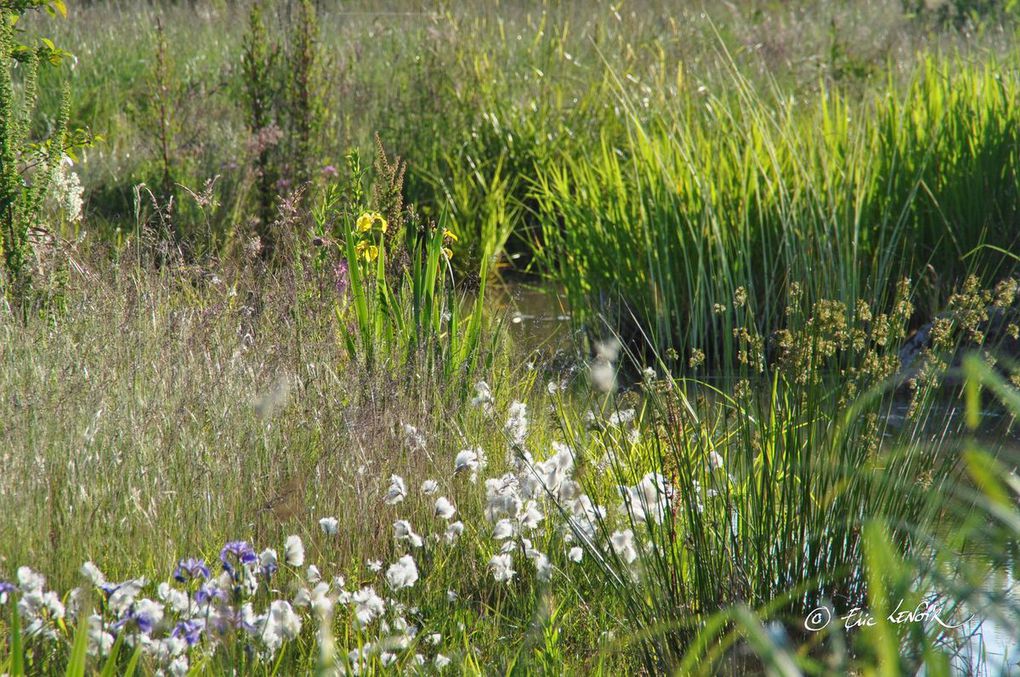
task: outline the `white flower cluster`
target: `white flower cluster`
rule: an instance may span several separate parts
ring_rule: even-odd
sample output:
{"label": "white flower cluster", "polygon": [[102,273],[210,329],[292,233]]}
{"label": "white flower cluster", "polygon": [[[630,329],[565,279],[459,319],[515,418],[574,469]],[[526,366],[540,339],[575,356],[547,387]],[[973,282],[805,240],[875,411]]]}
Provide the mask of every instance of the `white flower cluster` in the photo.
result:
{"label": "white flower cluster", "polygon": [[65,157],[52,173],[50,181],[49,190],[51,196],[66,220],[72,223],[79,221],[82,215],[84,189],[80,182],[79,176],[71,168],[72,163],[70,158]]}
{"label": "white flower cluster", "polygon": [[[510,404],[504,426],[509,454],[506,472],[486,477],[488,457],[479,445],[458,452],[448,470],[450,487],[432,478],[421,481],[419,495],[411,496],[404,478],[394,473],[385,478],[380,501],[401,511],[408,504],[428,506],[412,521],[395,514],[391,529],[397,550],[389,560],[366,560],[369,579],[348,592],[342,575],[325,581],[317,566],[307,564],[305,545],[300,536],[288,535],[279,551],[269,547],[258,553],[244,540],[225,544],[216,573],[199,559],[181,559],[171,579],[152,586],[143,578],[111,583],[93,562],[85,562],[80,571],[89,586],[101,594],[100,612],[87,617],[89,654],[107,656],[118,639],[148,655],[163,674],[186,674],[197,658],[213,654],[223,642],[239,640],[260,660],[270,660],[311,625],[319,628],[320,651],[332,650],[333,619],[346,618],[358,632],[359,646],[340,658],[346,669],[358,674],[392,666],[444,668],[451,660],[438,651],[442,639],[433,633],[424,641],[417,637],[422,616],[419,609],[407,610],[405,603],[426,588],[420,582],[437,559],[435,549],[457,544],[466,527],[451,496],[464,498],[466,488],[455,483],[483,481],[484,499],[481,509],[483,559],[494,582],[513,586],[530,572],[538,583],[550,582],[557,571],[554,561],[582,563],[587,549],[603,561],[615,562],[636,579],[643,569],[642,559],[654,549],[654,540],[645,538],[651,528],[668,522],[677,507],[674,485],[663,475],[650,471],[632,486],[617,486],[620,502],[614,514],[592,500],[575,477],[575,451],[555,441],[545,460],[536,460],[528,449],[528,409],[521,401]],[[77,624],[63,618],[75,615],[84,590],[71,591],[66,610],[58,594],[46,590],[44,577],[22,566],[14,583],[0,582],[0,605],[14,598],[28,637],[65,642]],[[723,456],[709,450],[703,461],[710,488],[727,478]],[[338,537],[342,527],[336,516],[318,519],[320,534],[327,542]],[[612,428],[629,424],[636,418],[632,409],[616,412],[600,430],[612,435]],[[704,492],[694,480],[694,507],[716,494],[713,488]],[[462,593],[448,589],[447,600],[455,604]],[[430,564],[420,571],[419,562]]]}
{"label": "white flower cluster", "polygon": [[[200,559],[181,560],[171,579],[151,586],[144,578],[111,583],[94,563],[87,562],[79,569],[88,586],[96,590],[103,600],[87,618],[87,649],[90,656],[106,657],[121,636],[125,645],[150,656],[159,675],[185,675],[198,660],[212,655],[224,641],[241,641],[254,652],[250,655],[271,665],[283,645],[297,639],[307,625],[318,624],[320,649],[332,648],[331,623],[341,608],[369,640],[346,656],[349,670],[355,673],[401,660],[420,667],[429,662],[440,671],[452,661],[437,651],[399,656],[406,650],[425,647],[415,640],[419,628],[407,621],[407,608],[399,600],[380,596],[371,584],[349,592],[341,575],[326,582],[315,564],[304,568],[306,555],[302,538],[292,534],[284,542],[282,561],[271,547],[258,554],[244,541],[229,542],[220,553],[222,571],[217,575]],[[57,593],[45,589],[45,578],[27,567],[19,568],[16,583],[0,582],[0,606],[15,599],[27,640],[38,638],[68,644],[78,624],[76,614],[86,590],[80,587],[70,592],[66,610]],[[388,567],[382,579],[393,594],[415,586],[420,574],[413,556],[402,555]],[[327,536],[335,535],[338,526],[336,518],[322,518],[319,525]],[[455,510],[448,499],[442,498],[442,514],[452,517]],[[442,637],[433,633],[426,644],[439,649]],[[407,539],[415,536],[408,523],[398,521]],[[274,580],[286,574],[291,582]]]}

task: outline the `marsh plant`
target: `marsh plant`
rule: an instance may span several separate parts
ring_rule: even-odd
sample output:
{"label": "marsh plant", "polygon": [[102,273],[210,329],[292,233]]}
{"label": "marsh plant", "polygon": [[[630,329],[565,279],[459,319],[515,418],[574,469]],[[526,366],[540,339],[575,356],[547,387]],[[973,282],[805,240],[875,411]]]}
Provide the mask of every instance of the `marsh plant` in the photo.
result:
{"label": "marsh plant", "polygon": [[741,288],[755,301],[757,323],[769,332],[782,325],[784,289],[790,280],[798,280],[807,299],[820,300],[838,291],[835,301],[848,305],[863,299],[874,306],[889,307],[897,281],[930,270],[923,314],[930,317],[946,300],[948,281],[975,271],[989,282],[1016,263],[1011,257],[990,253],[978,260],[972,253],[982,245],[1009,252],[1018,245],[1014,209],[1020,178],[1013,116],[1017,82],[992,64],[977,71],[932,59],[924,63],[903,95],[890,91],[860,110],[838,91],[821,92],[807,107],[754,89],[734,70],[730,91],[694,93],[679,101],[673,116],[645,122],[633,99],[621,93],[618,103],[630,129],[622,143],[605,139],[598,153],[563,159],[537,174],[534,193],[542,215],[544,245],[537,251],[557,279],[563,281],[579,319],[598,329],[597,312],[608,313],[632,344],[640,344],[639,328],[661,353],[671,346],[682,353],[695,346],[713,352],[734,327],[714,307]]}

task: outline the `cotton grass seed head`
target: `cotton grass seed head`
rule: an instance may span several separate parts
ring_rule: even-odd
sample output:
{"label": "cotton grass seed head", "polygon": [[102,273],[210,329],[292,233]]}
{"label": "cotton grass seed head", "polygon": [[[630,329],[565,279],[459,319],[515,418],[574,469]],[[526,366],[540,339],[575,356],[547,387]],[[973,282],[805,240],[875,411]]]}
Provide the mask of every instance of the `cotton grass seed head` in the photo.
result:
{"label": "cotton grass seed head", "polygon": [[338,520],[334,517],[324,517],[319,520],[319,525],[324,534],[331,536],[337,536],[339,529],[339,525]]}
{"label": "cotton grass seed head", "polygon": [[404,555],[396,562],[390,566],[386,573],[387,583],[392,590],[397,591],[407,588],[412,587],[418,579],[419,574],[414,559],[409,555]]}
{"label": "cotton grass seed head", "polygon": [[435,507],[435,516],[445,520],[450,520],[455,515],[456,510],[451,502],[445,497],[441,497],[436,500]]}
{"label": "cotton grass seed head", "polygon": [[285,544],[285,560],[288,565],[292,567],[300,567],[304,564],[305,554],[303,544],[301,538],[295,534],[287,537]]}

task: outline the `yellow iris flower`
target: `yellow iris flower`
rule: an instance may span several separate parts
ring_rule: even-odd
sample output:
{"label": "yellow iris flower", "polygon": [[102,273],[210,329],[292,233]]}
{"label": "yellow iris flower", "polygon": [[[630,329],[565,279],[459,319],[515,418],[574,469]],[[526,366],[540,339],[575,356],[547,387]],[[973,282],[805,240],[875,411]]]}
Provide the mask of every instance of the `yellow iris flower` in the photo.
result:
{"label": "yellow iris flower", "polygon": [[374,229],[380,232],[385,233],[388,227],[388,223],[384,217],[378,212],[369,211],[361,214],[356,221],[356,227],[359,232],[364,233]]}
{"label": "yellow iris flower", "polygon": [[356,253],[358,258],[366,262],[372,262],[378,257],[379,251],[378,247],[375,245],[365,241],[361,241],[356,246]]}

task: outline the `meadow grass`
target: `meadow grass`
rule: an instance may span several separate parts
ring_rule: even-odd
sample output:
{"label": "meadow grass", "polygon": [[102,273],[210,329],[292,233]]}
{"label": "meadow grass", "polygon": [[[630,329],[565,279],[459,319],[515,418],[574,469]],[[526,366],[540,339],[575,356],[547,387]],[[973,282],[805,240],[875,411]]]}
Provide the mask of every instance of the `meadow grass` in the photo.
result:
{"label": "meadow grass", "polygon": [[[62,77],[71,81],[70,118],[104,137],[67,162],[32,218],[32,296],[11,292],[0,269],[0,515],[0,672],[19,674],[661,673],[888,674],[995,668],[967,662],[970,638],[954,627],[888,621],[889,610],[937,595],[1012,632],[1020,627],[1015,585],[1020,292],[1016,278],[1018,160],[1015,10],[1009,3],[948,3],[943,11],[898,2],[681,4],[646,1],[628,5],[538,2],[514,6],[267,3],[265,50],[254,49],[248,3],[72,4],[68,21],[27,15],[24,39],[46,34],[79,59],[41,74],[36,136],[53,132]],[[567,363],[514,340],[494,285],[530,273],[564,290],[578,338]],[[837,617],[864,606],[878,613],[876,626],[844,632],[837,622],[814,633],[805,624],[820,607]],[[303,119],[293,111],[295,46],[305,55]],[[74,176],[85,184],[83,217],[65,209]],[[255,98],[263,97],[272,122],[252,123]]]}

